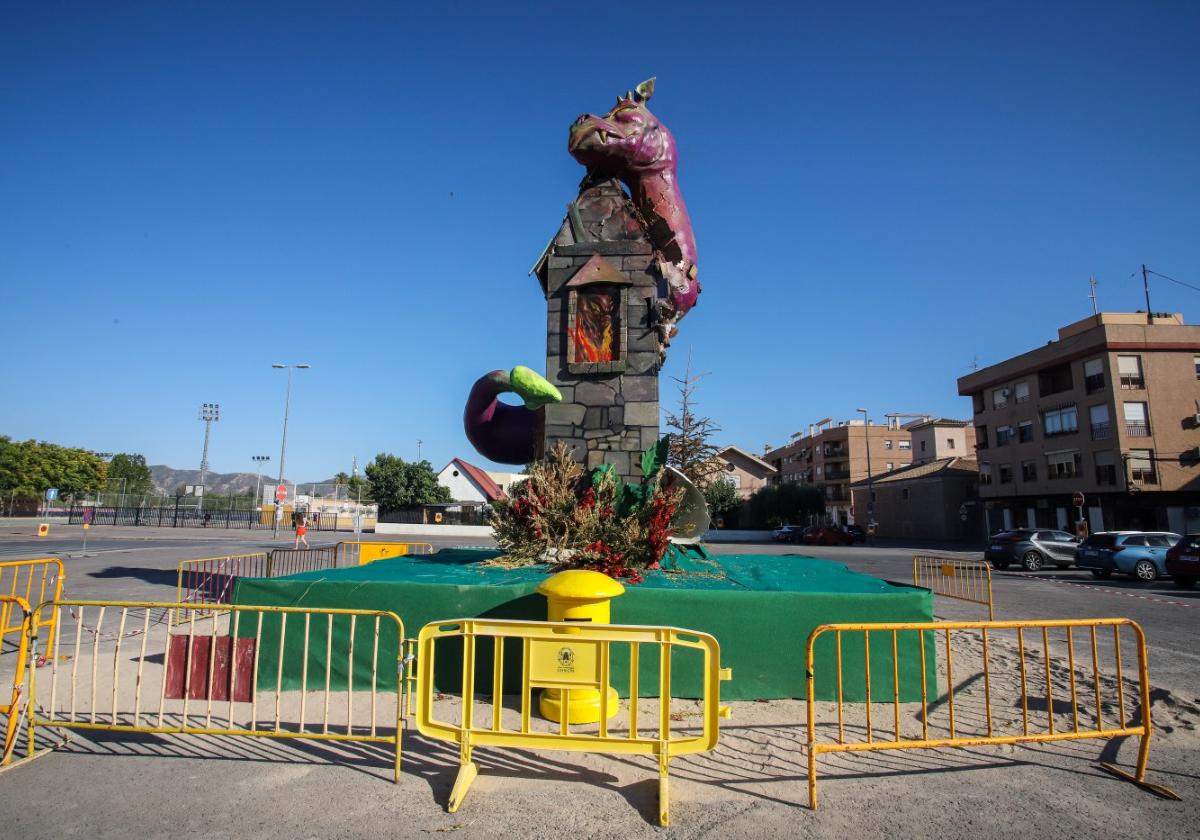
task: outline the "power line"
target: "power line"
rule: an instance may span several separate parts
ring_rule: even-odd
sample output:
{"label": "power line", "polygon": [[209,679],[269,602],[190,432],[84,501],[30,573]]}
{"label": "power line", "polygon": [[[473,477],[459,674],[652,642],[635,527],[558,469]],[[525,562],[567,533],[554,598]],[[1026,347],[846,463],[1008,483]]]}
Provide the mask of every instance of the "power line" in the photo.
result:
{"label": "power line", "polygon": [[1146,269],[1147,273],[1166,279],[1177,284],[1196,291],[1200,291],[1200,287],[1196,286],[1190,284],[1149,269]]}

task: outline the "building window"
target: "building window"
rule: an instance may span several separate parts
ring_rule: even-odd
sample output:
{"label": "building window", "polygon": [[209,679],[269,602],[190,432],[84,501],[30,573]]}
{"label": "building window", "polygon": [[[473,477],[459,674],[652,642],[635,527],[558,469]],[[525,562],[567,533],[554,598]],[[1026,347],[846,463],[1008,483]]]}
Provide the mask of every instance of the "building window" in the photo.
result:
{"label": "building window", "polygon": [[1021,465],[1022,477],[1022,482],[1035,482],[1037,479],[1037,468],[1036,461],[1023,461]]}
{"label": "building window", "polygon": [[1200,355],[1198,355],[1193,358],[1196,379],[1200,381]]}
{"label": "building window", "polygon": [[1079,475],[1081,460],[1079,451],[1051,453],[1046,454],[1047,478],[1053,480],[1073,478]]}
{"label": "building window", "polygon": [[926,449],[926,442],[927,441],[923,440],[920,443],[920,451],[924,452]]}
{"label": "building window", "polygon": [[1011,465],[1000,465],[998,471],[999,475],[998,480],[1000,484],[1012,484],[1013,476]]}
{"label": "building window", "polygon": [[893,441],[890,439],[884,439],[884,450],[891,450],[893,446]]}
{"label": "building window", "polygon": [[1008,388],[998,388],[993,391],[993,408],[998,409],[1006,406],[1010,392]]}
{"label": "building window", "polygon": [[911,440],[899,440],[898,445],[900,450],[911,450]]}
{"label": "building window", "polygon": [[972,394],[973,409],[975,414],[983,412],[985,407],[984,400],[982,392],[979,392]]}
{"label": "building window", "polygon": [[886,470],[891,472],[894,468],[894,464],[893,462],[890,462],[886,463]]}
{"label": "building window", "polygon": [[947,438],[947,450],[951,450],[955,449],[955,440],[952,438]]}
{"label": "building window", "polygon": [[1017,403],[1023,403],[1028,401],[1030,395],[1028,382],[1025,381],[1016,383],[1015,388],[1015,399]]}
{"label": "building window", "polygon": [[992,485],[992,472],[990,464],[982,463],[979,466],[979,483],[982,485]]}
{"label": "building window", "polygon": [[1078,428],[1077,407],[1073,404],[1056,409],[1046,411],[1043,415],[1044,433],[1045,437],[1074,433]]}
{"label": "building window", "polygon": [[1018,424],[1017,433],[1018,443],[1024,443],[1033,441],[1033,425],[1032,421],[1023,421]]}
{"label": "building window", "polygon": [[1069,390],[1073,387],[1073,382],[1070,363],[1067,363],[1043,370],[1038,372],[1039,396],[1045,396]]}
{"label": "building window", "polygon": [[1150,425],[1148,419],[1147,402],[1124,402],[1123,409],[1127,435],[1131,437],[1147,437],[1151,435]]}
{"label": "building window", "polygon": [[997,447],[1008,445],[1011,441],[1013,436],[1013,429],[1009,426],[998,426],[996,430],[996,443]]}
{"label": "building window", "polygon": [[1121,390],[1144,390],[1144,380],[1140,355],[1118,355],[1118,368]]}
{"label": "building window", "polygon": [[1145,449],[1130,449],[1128,457],[1129,474],[1132,481],[1144,484],[1157,484],[1157,479],[1154,463],[1153,450]]}
{"label": "building window", "polygon": [[1086,390],[1089,394],[1104,388],[1103,358],[1089,360],[1084,363],[1084,378]]}
{"label": "building window", "polygon": [[1102,440],[1111,437],[1112,432],[1107,403],[1089,407],[1089,421],[1091,429],[1091,438],[1094,440]]}
{"label": "building window", "polygon": [[1096,471],[1096,480],[1098,485],[1105,486],[1115,486],[1117,482],[1116,454],[1112,451],[1098,451],[1094,456]]}
{"label": "building window", "polygon": [[976,449],[979,450],[988,449],[988,444],[987,429],[986,425],[975,426],[976,440]]}

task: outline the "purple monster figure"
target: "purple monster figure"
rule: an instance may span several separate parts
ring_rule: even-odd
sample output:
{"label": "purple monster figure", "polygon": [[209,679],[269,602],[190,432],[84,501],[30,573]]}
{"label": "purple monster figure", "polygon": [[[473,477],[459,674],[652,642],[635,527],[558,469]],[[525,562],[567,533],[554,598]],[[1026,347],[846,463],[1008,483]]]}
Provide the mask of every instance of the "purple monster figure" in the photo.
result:
{"label": "purple monster figure", "polygon": [[652,78],[617,100],[613,108],[605,115],[583,114],[571,126],[568,143],[569,153],[589,170],[589,177],[618,178],[627,186],[646,223],[650,237],[657,251],[659,271],[667,283],[668,297],[660,303],[660,336],[664,346],[677,331],[675,324],[694,306],[701,288],[697,278],[697,253],[692,225],[677,182],[677,150],[673,135],[645,106],[655,90]]}

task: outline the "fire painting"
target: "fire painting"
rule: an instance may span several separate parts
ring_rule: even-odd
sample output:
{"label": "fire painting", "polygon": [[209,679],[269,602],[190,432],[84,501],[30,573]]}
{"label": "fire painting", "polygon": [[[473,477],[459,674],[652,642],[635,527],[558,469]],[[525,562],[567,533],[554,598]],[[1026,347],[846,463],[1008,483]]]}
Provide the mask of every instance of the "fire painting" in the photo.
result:
{"label": "fire painting", "polygon": [[618,320],[617,309],[618,293],[611,290],[591,290],[578,292],[574,334],[574,355],[572,361],[578,363],[609,362],[618,358],[617,338]]}

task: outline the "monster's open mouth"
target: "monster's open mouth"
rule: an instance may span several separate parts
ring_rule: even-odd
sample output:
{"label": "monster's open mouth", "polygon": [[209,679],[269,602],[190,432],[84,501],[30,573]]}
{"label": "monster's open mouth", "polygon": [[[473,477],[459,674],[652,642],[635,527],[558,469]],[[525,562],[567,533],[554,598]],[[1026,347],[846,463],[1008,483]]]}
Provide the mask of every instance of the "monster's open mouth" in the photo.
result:
{"label": "monster's open mouth", "polygon": [[578,124],[572,128],[569,143],[569,152],[581,148],[586,148],[606,145],[611,136],[620,136],[620,132],[611,126],[597,120]]}

